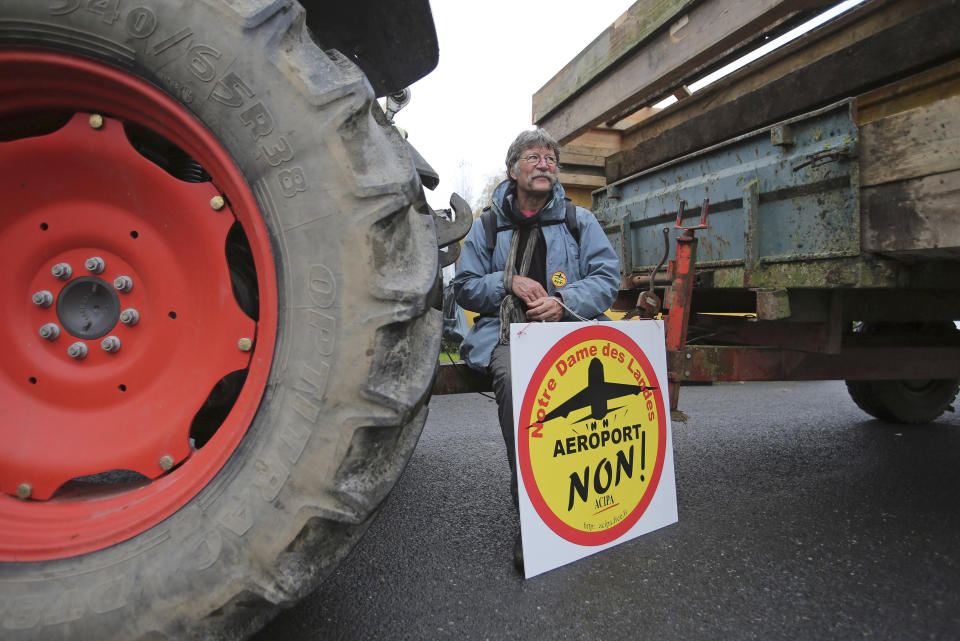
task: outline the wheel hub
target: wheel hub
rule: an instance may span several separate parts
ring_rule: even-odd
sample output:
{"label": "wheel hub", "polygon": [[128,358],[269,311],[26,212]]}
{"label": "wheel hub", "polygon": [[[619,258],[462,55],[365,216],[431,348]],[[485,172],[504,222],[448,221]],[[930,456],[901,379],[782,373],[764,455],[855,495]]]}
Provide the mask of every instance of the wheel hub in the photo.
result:
{"label": "wheel hub", "polygon": [[117,324],[121,311],[120,299],[115,290],[99,277],[83,276],[70,281],[63,288],[57,298],[56,315],[63,329],[76,338],[85,339],[96,339],[107,335]]}
{"label": "wheel hub", "polygon": [[[0,560],[40,560],[66,557],[111,546],[154,526],[191,500],[225,465],[255,416],[269,373],[276,333],[276,280],[268,233],[246,181],[217,139],[194,116],[166,94],[124,71],[74,56],[36,50],[0,50],[0,123],[31,117],[58,125],[0,143],[0,191],[6,198],[0,213],[0,251],[6,271],[0,282],[0,313],[9,339],[0,363],[0,523]],[[148,131],[195,160],[209,180],[187,182],[155,163],[137,146],[136,131]],[[238,233],[246,242],[259,303],[255,319],[241,309],[233,293],[228,238]],[[223,380],[241,381],[201,449],[192,440],[193,424]],[[66,116],[43,120],[52,111]]]}
{"label": "wheel hub", "polygon": [[[226,237],[235,220],[230,209],[213,210],[208,203],[219,194],[213,184],[181,182],[142,156],[130,145],[121,120],[103,116],[96,128],[90,126],[90,114],[80,112],[56,132],[5,143],[0,158],[0,192],[12,195],[20,215],[6,222],[0,238],[0,252],[15,265],[9,281],[0,286],[12,330],[31,341],[18,343],[3,367],[14,381],[27,381],[26,393],[10,394],[4,410],[7,423],[29,426],[29,436],[19,436],[16,449],[0,451],[0,488],[12,496],[24,482],[32,488],[30,499],[47,500],[71,479],[128,469],[152,480],[174,467],[160,465],[161,459],[181,464],[192,455],[189,437],[192,420],[217,382],[229,373],[247,368],[250,355],[236,348],[238,339],[255,335],[254,322],[242,312],[234,299],[220,299],[217,293],[230,290],[230,274],[225,255]],[[125,306],[138,310],[143,316],[134,327],[117,323]],[[36,340],[41,328],[56,321],[63,331],[58,339]],[[54,293],[57,305],[37,304],[36,292]]]}

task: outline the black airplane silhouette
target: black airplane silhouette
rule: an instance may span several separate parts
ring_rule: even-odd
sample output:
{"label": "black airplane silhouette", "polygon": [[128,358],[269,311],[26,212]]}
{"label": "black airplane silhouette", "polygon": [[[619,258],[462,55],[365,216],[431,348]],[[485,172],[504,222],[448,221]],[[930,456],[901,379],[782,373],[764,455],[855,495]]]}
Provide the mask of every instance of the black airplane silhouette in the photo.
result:
{"label": "black airplane silhouette", "polygon": [[558,417],[567,417],[572,411],[590,406],[590,414],[581,420],[595,419],[600,420],[610,412],[620,407],[608,409],[607,402],[612,399],[624,396],[638,394],[647,390],[652,390],[658,388],[638,385],[609,382],[604,381],[604,374],[603,365],[600,359],[595,357],[590,362],[588,372],[588,384],[585,388],[544,416],[543,423]]}

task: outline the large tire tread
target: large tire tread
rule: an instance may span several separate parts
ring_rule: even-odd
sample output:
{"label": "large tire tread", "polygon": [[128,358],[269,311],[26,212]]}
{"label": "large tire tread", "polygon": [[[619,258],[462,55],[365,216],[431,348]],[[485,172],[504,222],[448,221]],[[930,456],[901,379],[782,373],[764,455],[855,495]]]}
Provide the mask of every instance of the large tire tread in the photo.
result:
{"label": "large tire tread", "polygon": [[895,418],[884,406],[875,388],[874,381],[846,381],[846,387],[851,398],[858,407],[866,413],[880,420],[891,422],[896,422]]}
{"label": "large tire tread", "polygon": [[[329,183],[353,182],[334,197],[342,215],[326,219],[343,228],[339,248],[326,247],[343,269],[338,306],[319,310],[336,312],[337,330],[350,334],[340,343],[337,363],[370,363],[330,375],[322,423],[342,426],[327,433],[301,434],[291,418],[247,436],[228,464],[202,493],[165,524],[109,549],[65,561],[0,565],[0,638],[58,638],[140,639],[247,638],[282,607],[289,607],[314,588],[348,553],[398,478],[417,441],[427,415],[426,403],[437,363],[441,324],[440,313],[429,306],[438,273],[432,219],[412,207],[421,190],[413,165],[394,129],[383,122],[364,75],[340,53],[322,51],[308,35],[300,6],[287,0],[246,0],[229,4],[205,2],[189,8],[190,16],[223,16],[221,44],[233,37],[282,72],[312,114],[310,123],[294,124],[334,132],[315,153],[337,157],[342,172],[329,178]],[[134,50],[108,38],[44,23],[0,19],[0,46],[37,44],[93,56],[129,68],[144,67]],[[326,373],[298,358],[306,346],[282,337],[296,335],[304,321],[292,313],[281,319],[273,372],[260,412],[280,415],[276,407],[296,401],[297,391]],[[47,616],[58,592],[82,589],[112,575],[112,568],[143,573],[144,577],[123,582],[125,607],[99,614],[87,603],[83,616],[58,624]],[[265,218],[276,230],[310,224],[309,218],[285,217],[275,189],[238,138],[221,140],[247,177]],[[289,265],[278,265],[280,307],[300,308],[304,294]],[[15,598],[25,582],[31,582],[43,609],[35,614],[15,611],[27,601]],[[227,110],[211,101],[190,105],[204,122],[216,123]],[[152,80],[180,99],[190,89],[167,77],[162,67]],[[296,463],[296,478],[273,482],[270,473],[283,469],[289,459]],[[291,238],[278,232],[272,241],[284,256]],[[258,470],[253,460],[267,460],[286,456],[272,468]],[[178,559],[164,559],[167,550],[196,547]],[[255,481],[274,498],[256,497]],[[34,580],[47,576],[45,586]]]}

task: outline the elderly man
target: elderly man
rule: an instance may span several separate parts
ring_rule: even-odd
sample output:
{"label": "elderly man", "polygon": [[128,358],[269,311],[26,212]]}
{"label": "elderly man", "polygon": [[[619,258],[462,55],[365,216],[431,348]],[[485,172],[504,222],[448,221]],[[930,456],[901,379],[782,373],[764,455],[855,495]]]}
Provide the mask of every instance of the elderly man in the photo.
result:
{"label": "elderly man", "polygon": [[[499,417],[511,472],[511,490],[515,507],[518,503],[509,344],[509,322],[578,320],[600,318],[616,297],[620,279],[618,258],[591,211],[571,205],[557,179],[560,146],[545,130],[523,131],[509,147],[506,160],[507,178],[493,192],[492,205],[473,225],[464,242],[454,284],[457,302],[464,308],[481,314],[460,347],[461,357],[474,369],[491,373]],[[514,563],[522,569],[522,549],[518,535],[514,550]]]}

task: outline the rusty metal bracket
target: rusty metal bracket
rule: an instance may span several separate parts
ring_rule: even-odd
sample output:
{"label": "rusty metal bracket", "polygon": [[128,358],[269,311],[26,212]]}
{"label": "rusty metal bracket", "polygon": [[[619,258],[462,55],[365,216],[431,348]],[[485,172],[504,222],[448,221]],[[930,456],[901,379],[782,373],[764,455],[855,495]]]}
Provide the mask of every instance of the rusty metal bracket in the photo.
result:
{"label": "rusty metal bracket", "polygon": [[833,162],[838,162],[846,160],[855,155],[855,146],[851,144],[824,150],[808,155],[804,161],[792,167],[792,171],[796,172],[801,169],[808,166],[812,169]]}
{"label": "rusty metal bracket", "polygon": [[795,137],[793,129],[790,125],[785,123],[783,124],[776,125],[770,129],[771,145],[776,146],[791,146],[795,144]]}
{"label": "rusty metal bracket", "polygon": [[698,230],[705,230],[709,228],[707,224],[709,205],[709,199],[705,199],[701,206],[701,215],[698,225],[694,227],[683,227],[682,222],[683,215],[686,204],[685,200],[680,199],[679,203],[678,214],[675,227],[683,229],[684,232],[691,232]]}
{"label": "rusty metal bracket", "polygon": [[[670,291],[669,298],[670,302],[665,341],[668,352],[682,350],[686,344],[687,332],[691,308],[694,279],[694,266],[696,262],[697,241],[695,231],[710,229],[707,223],[709,200],[705,199],[702,205],[699,224],[694,227],[682,227],[683,231],[677,238],[675,258],[672,266],[674,279]],[[675,372],[670,371],[671,380],[669,387],[671,410],[676,410],[678,405],[679,384]],[[681,227],[685,201],[680,200],[676,227]]]}
{"label": "rusty metal bracket", "polygon": [[783,288],[759,288],[754,290],[756,295],[756,315],[759,320],[777,320],[791,317],[791,309],[789,295],[787,289]]}

